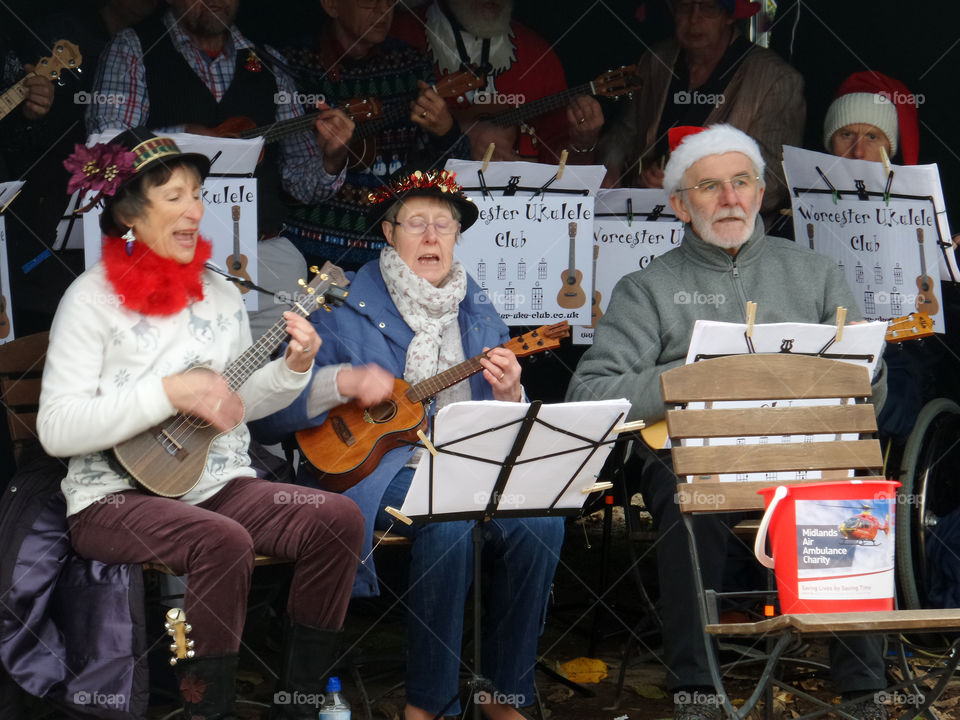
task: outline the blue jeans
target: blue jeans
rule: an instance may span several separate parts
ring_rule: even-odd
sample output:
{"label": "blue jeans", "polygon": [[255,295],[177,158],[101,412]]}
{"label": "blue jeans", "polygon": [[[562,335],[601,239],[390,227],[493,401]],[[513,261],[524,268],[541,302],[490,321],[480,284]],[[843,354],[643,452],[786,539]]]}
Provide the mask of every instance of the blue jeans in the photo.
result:
{"label": "blue jeans", "polygon": [[[534,703],[534,677],[538,639],[542,631],[550,587],[558,561],[565,528],[562,517],[493,520],[484,525],[483,582],[482,672],[513,705],[522,706]],[[464,609],[473,578],[472,520],[407,524],[396,522],[391,531],[412,539],[409,591],[405,600],[408,610],[408,651],[406,693],[408,703],[433,713],[438,713],[458,694]],[[401,507],[414,473],[412,468],[404,468],[394,477],[383,496],[375,527],[383,530],[395,520],[382,509],[387,506]],[[459,700],[445,710],[448,715],[461,713]]]}

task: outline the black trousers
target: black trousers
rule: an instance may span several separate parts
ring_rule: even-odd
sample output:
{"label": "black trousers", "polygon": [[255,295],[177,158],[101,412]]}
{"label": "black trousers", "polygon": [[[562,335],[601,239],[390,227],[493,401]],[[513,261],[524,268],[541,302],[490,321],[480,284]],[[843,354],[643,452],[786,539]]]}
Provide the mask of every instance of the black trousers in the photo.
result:
{"label": "black trousers", "polygon": [[[706,643],[698,607],[688,537],[676,499],[678,479],[668,458],[651,456],[644,465],[640,487],[644,502],[651,515],[658,534],[656,548],[661,596],[659,606],[663,628],[664,658],[667,668],[667,685],[672,691],[686,686],[713,686],[706,659]],[[877,690],[886,687],[881,635],[837,637],[830,642],[830,660],[833,679],[837,690],[842,693]],[[719,514],[693,516],[694,533],[705,588],[721,590],[725,564],[732,535],[731,528],[743,516]]]}

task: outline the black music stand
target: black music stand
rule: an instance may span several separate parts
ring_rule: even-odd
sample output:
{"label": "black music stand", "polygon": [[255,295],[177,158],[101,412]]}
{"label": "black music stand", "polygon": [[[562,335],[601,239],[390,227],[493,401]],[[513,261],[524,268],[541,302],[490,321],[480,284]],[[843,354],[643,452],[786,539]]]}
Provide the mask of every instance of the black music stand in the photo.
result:
{"label": "black music stand", "polygon": [[[562,516],[578,514],[588,494],[611,485],[596,483],[596,476],[606,459],[630,405],[626,400],[551,405],[489,402],[455,403],[441,409],[432,425],[430,441],[420,435],[428,452],[421,460],[401,512],[392,514],[414,521],[473,520],[472,538],[474,557],[473,597],[474,605],[474,660],[464,717],[472,703],[474,720],[481,720],[480,706],[475,703],[476,693],[496,691],[490,680],[481,675],[481,572],[484,523],[498,517]],[[464,466],[473,466],[473,472],[456,473],[460,503],[435,496],[451,489],[434,481],[435,474],[448,472],[451,465]],[[447,438],[442,431],[438,441],[437,427],[445,426],[470,428],[463,436]],[[440,719],[460,694],[456,694],[436,717]],[[537,463],[537,488],[533,489],[532,463]],[[527,504],[523,490],[536,493],[532,502]],[[549,466],[563,467],[563,471],[551,476]],[[417,497],[426,491],[426,505]],[[513,506],[503,508],[505,499]],[[479,416],[482,429],[476,430]]]}

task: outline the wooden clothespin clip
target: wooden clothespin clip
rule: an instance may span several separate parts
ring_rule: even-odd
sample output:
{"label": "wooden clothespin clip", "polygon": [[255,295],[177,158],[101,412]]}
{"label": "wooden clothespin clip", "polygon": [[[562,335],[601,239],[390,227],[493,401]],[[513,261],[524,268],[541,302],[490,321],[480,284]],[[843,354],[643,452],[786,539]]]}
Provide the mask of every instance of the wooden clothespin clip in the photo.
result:
{"label": "wooden clothespin clip", "polygon": [[417,435],[423,444],[426,449],[435,457],[438,455],[438,451],[436,449],[426,436],[422,429],[417,431]]}
{"label": "wooden clothespin clip", "polygon": [[412,525],[413,521],[399,510],[391,506],[386,506],[384,509],[386,512],[400,521],[407,525]]}
{"label": "wooden clothespin clip", "polygon": [[844,307],[838,307],[836,313],[836,324],[837,328],[834,341],[839,342],[842,340],[843,330],[845,323],[847,313],[847,309]]}
{"label": "wooden clothespin clip", "polygon": [[757,309],[757,303],[750,301],[748,301],[746,305],[746,322],[747,328],[745,334],[747,338],[751,338],[754,328]]}
{"label": "wooden clothespin clip", "polygon": [[620,434],[640,430],[646,427],[645,422],[641,420],[637,420],[621,424],[613,429],[613,434]]}
{"label": "wooden clothespin clip", "polygon": [[561,151],[558,169],[556,175],[557,180],[561,179],[563,175],[568,157],[568,151],[565,149]]}
{"label": "wooden clothespin clip", "polygon": [[491,142],[488,146],[487,150],[483,158],[481,169],[477,172],[480,185],[482,196],[486,197],[490,196],[485,179],[485,174],[495,149],[495,143]]}
{"label": "wooden clothespin clip", "polygon": [[485,173],[488,168],[489,163],[495,150],[495,143],[491,142],[488,146],[483,158],[481,172]]}
{"label": "wooden clothespin clip", "polygon": [[587,495],[596,492],[604,491],[613,488],[613,482],[599,482],[587,487],[586,487],[581,490],[582,494]]}
{"label": "wooden clothespin clip", "polygon": [[883,197],[885,204],[889,207],[890,195],[894,173],[892,169],[890,161],[885,148],[881,145],[880,147],[881,159],[887,172],[887,177],[884,190]]}

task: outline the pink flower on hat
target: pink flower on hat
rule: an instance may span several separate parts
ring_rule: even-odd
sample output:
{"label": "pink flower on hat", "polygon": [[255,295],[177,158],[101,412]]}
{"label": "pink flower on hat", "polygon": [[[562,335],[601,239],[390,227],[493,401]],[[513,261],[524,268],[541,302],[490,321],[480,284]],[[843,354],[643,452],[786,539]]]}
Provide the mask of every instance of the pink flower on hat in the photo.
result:
{"label": "pink flower on hat", "polygon": [[121,183],[133,175],[134,154],[118,144],[99,143],[89,148],[81,144],[75,145],[74,151],[64,162],[64,166],[71,174],[66,191],[72,193],[78,190],[87,191],[99,191],[100,195],[113,196]]}

